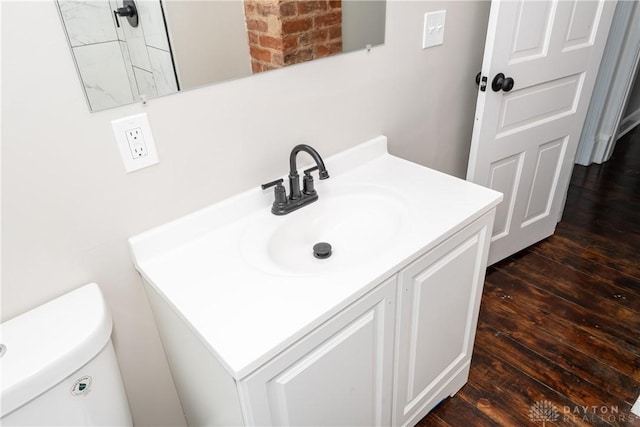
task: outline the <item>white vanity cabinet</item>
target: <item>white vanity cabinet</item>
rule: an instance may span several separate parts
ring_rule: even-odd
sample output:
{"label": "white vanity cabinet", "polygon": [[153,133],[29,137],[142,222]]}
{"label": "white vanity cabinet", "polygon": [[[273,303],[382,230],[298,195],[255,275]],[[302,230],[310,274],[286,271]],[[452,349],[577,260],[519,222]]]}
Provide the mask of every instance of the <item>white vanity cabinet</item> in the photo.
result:
{"label": "white vanity cabinet", "polygon": [[394,425],[414,425],[443,399],[454,394],[467,382],[485,273],[488,247],[493,221],[493,214],[487,214],[450,238],[402,270],[399,275],[400,296],[398,318],[397,355],[395,377]]}
{"label": "white vanity cabinet", "polygon": [[[129,239],[136,266],[144,281],[177,391],[189,426],[265,425],[364,426],[414,425],[440,401],[458,391],[467,380],[494,216],[502,194],[392,156],[387,151],[386,137],[379,137],[324,160],[332,178],[318,182],[319,201],[288,215],[276,216],[269,212],[274,197],[257,188]],[[333,244],[332,257],[320,260],[313,258],[312,245],[324,241]]]}
{"label": "white vanity cabinet", "polygon": [[394,333],[396,301],[396,275],[350,306],[240,383],[240,392],[246,408],[246,425],[293,426],[386,426],[391,424],[391,415]]}

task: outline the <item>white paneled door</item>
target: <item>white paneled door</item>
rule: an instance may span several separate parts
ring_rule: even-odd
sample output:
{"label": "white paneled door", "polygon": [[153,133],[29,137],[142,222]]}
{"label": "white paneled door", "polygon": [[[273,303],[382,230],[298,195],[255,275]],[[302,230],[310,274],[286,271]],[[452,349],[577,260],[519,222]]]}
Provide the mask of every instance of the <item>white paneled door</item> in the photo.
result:
{"label": "white paneled door", "polygon": [[561,1],[510,0],[492,2],[475,117],[467,179],[502,192],[505,198],[497,210],[489,258],[491,264],[553,234],[563,208],[577,147],[615,7],[615,1],[591,1],[587,0]]}

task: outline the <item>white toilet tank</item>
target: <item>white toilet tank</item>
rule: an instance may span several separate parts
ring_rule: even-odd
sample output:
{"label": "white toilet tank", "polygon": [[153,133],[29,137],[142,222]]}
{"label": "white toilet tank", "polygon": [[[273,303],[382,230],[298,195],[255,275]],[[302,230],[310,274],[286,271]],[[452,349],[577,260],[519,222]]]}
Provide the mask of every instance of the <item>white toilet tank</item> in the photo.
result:
{"label": "white toilet tank", "polygon": [[132,421],[117,361],[110,338],[112,326],[112,320],[97,284],[93,283],[84,286],[30,311],[0,324],[0,426],[132,426]]}

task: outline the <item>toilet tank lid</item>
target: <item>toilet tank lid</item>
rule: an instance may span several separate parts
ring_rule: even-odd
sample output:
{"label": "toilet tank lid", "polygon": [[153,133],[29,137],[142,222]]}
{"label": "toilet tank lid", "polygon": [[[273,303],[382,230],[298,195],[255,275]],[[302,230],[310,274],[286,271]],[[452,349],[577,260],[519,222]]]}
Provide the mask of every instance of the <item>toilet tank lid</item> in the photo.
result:
{"label": "toilet tank lid", "polygon": [[109,340],[112,326],[112,319],[97,283],[90,283],[36,308],[0,324],[0,342],[3,351],[0,356],[1,394],[1,418],[55,385],[83,366],[99,353]]}

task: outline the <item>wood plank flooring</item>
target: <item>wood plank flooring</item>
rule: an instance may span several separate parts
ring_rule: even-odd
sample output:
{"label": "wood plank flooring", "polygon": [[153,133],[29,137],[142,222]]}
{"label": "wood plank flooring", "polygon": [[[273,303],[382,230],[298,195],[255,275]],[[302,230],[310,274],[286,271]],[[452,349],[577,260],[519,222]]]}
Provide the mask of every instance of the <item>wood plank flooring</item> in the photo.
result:
{"label": "wood plank flooring", "polygon": [[[629,412],[640,392],[640,126],[619,141],[612,159],[603,165],[575,166],[562,221],[558,225],[555,235],[489,268],[486,278],[469,381],[453,398],[446,399],[420,422],[419,426],[498,426],[567,425],[640,426],[640,419]],[[548,413],[531,412],[544,407],[551,408]]]}

